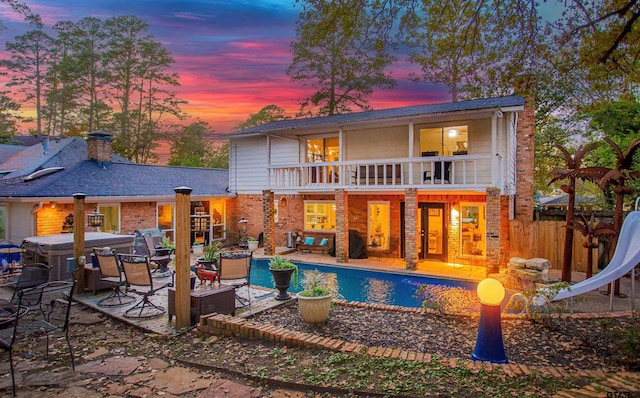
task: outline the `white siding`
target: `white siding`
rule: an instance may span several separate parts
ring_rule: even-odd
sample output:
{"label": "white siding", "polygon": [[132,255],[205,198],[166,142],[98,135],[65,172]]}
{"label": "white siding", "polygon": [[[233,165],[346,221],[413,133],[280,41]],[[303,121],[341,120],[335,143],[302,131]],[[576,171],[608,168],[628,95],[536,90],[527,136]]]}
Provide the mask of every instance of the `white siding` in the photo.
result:
{"label": "white siding", "polygon": [[350,131],[345,132],[345,160],[366,160],[375,159],[408,158],[408,148],[409,128],[407,124],[402,126]]}
{"label": "white siding", "polygon": [[268,175],[267,168],[267,142],[266,137],[252,137],[230,141],[229,190],[240,194],[259,193],[267,186],[267,179]]}
{"label": "white siding", "polygon": [[8,207],[8,214],[9,218],[8,222],[9,228],[8,235],[8,239],[17,244],[20,244],[24,238],[35,236],[35,217],[31,212],[34,207],[34,203],[10,203]]}
{"label": "white siding", "polygon": [[301,146],[300,141],[292,138],[272,137],[271,140],[271,163],[273,166],[284,165],[288,165],[298,163],[301,158],[299,154]]}

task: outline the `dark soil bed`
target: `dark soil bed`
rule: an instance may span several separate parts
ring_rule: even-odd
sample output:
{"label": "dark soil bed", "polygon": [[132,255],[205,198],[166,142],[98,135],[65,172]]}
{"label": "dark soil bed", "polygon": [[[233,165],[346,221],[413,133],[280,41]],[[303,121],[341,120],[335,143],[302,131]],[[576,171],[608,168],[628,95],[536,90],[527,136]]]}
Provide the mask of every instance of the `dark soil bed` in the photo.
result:
{"label": "dark soil bed", "polygon": [[[291,330],[315,334],[370,346],[399,348],[446,357],[470,359],[475,345],[478,323],[478,316],[449,315],[434,313],[425,314],[339,305],[335,305],[328,321],[322,326],[308,326],[298,313],[297,302],[286,305],[257,314],[249,320],[261,324],[268,323]],[[616,335],[610,330],[629,330],[629,325],[634,321],[638,328],[638,320],[627,317],[605,319],[580,319],[554,317],[551,326],[546,326],[542,320],[535,321],[523,318],[502,320],[503,339],[507,356],[510,362],[532,366],[559,366],[584,369],[611,369],[621,366],[621,359],[614,340]],[[609,332],[603,332],[603,325],[608,325]]]}

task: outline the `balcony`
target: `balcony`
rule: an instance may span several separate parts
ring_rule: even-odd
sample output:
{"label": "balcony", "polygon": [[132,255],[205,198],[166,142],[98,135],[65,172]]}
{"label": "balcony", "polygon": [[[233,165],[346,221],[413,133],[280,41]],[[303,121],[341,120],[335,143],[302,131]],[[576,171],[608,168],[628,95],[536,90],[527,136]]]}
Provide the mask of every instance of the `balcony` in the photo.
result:
{"label": "balcony", "polygon": [[[472,189],[477,190],[499,185],[502,180],[502,168],[492,173],[492,160],[490,154],[482,155],[465,155],[366,160],[281,165],[269,167],[269,189],[276,190],[324,191],[340,188],[352,190],[402,190],[406,188],[417,188],[423,190],[457,190]],[[499,178],[492,179],[492,175]]]}

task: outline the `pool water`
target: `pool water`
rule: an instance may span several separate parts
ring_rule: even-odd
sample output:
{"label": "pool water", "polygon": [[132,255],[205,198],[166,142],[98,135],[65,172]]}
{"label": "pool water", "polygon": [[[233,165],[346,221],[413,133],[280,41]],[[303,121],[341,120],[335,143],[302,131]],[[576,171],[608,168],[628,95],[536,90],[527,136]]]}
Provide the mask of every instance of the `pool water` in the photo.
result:
{"label": "pool water", "polygon": [[[335,289],[337,284],[339,294],[347,301],[352,301],[372,303],[378,303],[418,308],[422,306],[422,300],[415,297],[417,289],[422,285],[431,285],[436,287],[471,290],[475,290],[477,283],[432,277],[413,275],[408,275],[386,272],[296,262],[300,274],[299,278],[300,282],[297,290],[293,283],[288,291],[295,294],[301,290],[305,271],[315,269],[325,274],[331,287]],[[269,259],[254,259],[251,268],[251,284],[274,289],[274,283],[268,268]]]}

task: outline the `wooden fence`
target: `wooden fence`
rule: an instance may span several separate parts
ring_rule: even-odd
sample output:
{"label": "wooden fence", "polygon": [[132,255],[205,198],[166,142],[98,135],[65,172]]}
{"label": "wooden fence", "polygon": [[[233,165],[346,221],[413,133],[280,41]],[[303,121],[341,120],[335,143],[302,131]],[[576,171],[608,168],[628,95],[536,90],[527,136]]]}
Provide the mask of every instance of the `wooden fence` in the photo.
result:
{"label": "wooden fence", "polygon": [[[535,257],[548,259],[551,263],[553,269],[561,269],[563,256],[566,225],[565,221],[539,221],[527,222],[514,220],[510,222],[510,257],[534,258]],[[587,249],[583,247],[583,243],[588,240],[580,232],[574,231],[573,251],[572,270],[575,271],[585,272],[587,264]],[[597,263],[598,253],[598,249],[594,249],[593,253],[594,259],[594,263]],[[594,264],[594,269],[598,268]]]}

